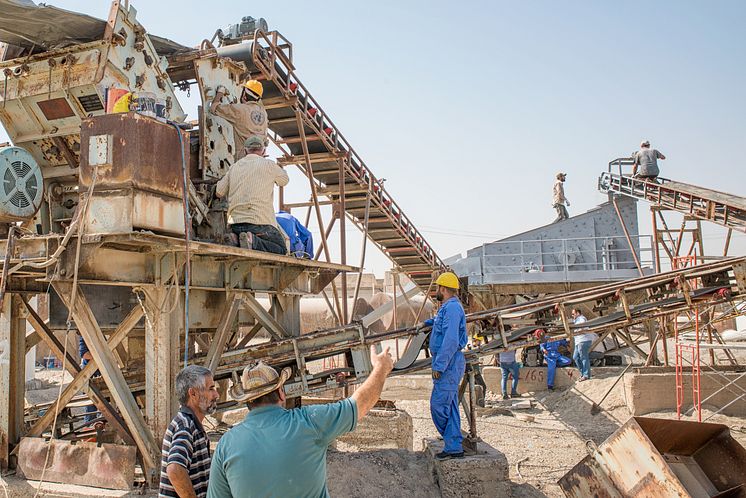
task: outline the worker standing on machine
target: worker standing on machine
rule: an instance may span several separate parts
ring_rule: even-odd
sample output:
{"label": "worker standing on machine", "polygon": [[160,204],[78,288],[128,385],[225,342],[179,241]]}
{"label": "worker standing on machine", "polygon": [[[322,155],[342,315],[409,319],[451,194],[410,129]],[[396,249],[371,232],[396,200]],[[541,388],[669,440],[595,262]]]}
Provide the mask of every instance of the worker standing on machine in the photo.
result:
{"label": "worker standing on machine", "polygon": [[537,329],[534,334],[537,340],[541,343],[540,347],[547,364],[547,386],[548,390],[553,391],[556,372],[557,367],[566,367],[572,363],[570,359],[562,354],[560,350],[567,349],[568,345],[567,340],[563,338],[559,339],[548,340],[544,329]]}
{"label": "worker standing on machine", "polygon": [[437,290],[436,299],[442,303],[435,318],[426,320],[423,325],[433,327],[428,341],[432,359],[432,369],[433,387],[430,403],[431,415],[436,428],[444,440],[444,450],[435,456],[439,459],[460,458],[464,456],[462,440],[458,390],[465,372],[465,360],[462,350],[467,344],[467,338],[465,314],[463,307],[457,296],[459,285],[458,277],[453,272],[445,272],[436,279]]}
{"label": "worker standing on machine", "polygon": [[261,136],[264,140],[264,145],[268,146],[267,133],[268,122],[267,113],[261,100],[263,93],[263,86],[258,80],[249,80],[244,84],[240,102],[229,104],[221,104],[223,97],[228,95],[227,89],[221,85],[217,87],[215,96],[210,104],[210,112],[227,120],[233,126],[235,152],[234,153],[234,161],[241,159],[245,154],[243,145],[248,136]]}
{"label": "worker standing on machine", "polygon": [[569,214],[565,206],[565,205],[570,206],[570,203],[565,196],[564,189],[564,184],[567,174],[563,172],[559,172],[556,176],[556,180],[553,186],[553,196],[552,205],[557,213],[557,218],[552,222],[555,223],[569,218]]}

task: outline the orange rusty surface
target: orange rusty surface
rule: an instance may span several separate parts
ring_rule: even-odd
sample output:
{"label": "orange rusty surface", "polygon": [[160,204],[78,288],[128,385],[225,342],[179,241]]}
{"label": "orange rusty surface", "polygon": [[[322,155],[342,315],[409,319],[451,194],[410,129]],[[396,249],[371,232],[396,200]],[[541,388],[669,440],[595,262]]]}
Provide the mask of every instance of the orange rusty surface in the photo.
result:
{"label": "orange rusty surface", "polygon": [[89,158],[91,139],[100,136],[110,136],[111,157],[109,163],[97,166],[96,190],[105,190],[132,187],[141,190],[162,194],[168,197],[181,199],[183,188],[181,154],[178,133],[181,133],[184,157],[189,171],[189,138],[186,133],[178,132],[173,126],[136,113],[124,113],[99,116],[85,119],[81,128],[81,144],[80,185],[84,188],[89,187],[93,174],[93,168],[90,163],[96,162],[95,158]]}
{"label": "orange rusty surface", "polygon": [[[33,480],[39,480],[44,471],[44,481],[91,486],[110,489],[130,490],[134,483],[134,477],[136,450],[135,446],[119,445],[104,443],[100,445],[95,443],[66,441],[55,439],[49,442],[42,438],[22,438],[19,444],[17,469],[20,476]],[[47,452],[49,448],[49,458],[47,463]]]}
{"label": "orange rusty surface", "polygon": [[[560,479],[558,483],[567,497],[603,496],[683,497],[700,495],[702,487],[709,487],[721,492],[738,488],[746,491],[746,450],[733,438],[726,425],[639,417],[633,417],[588,456]],[[697,481],[691,477],[682,481],[670,463],[672,461],[686,461],[695,466],[697,473],[703,481]]]}

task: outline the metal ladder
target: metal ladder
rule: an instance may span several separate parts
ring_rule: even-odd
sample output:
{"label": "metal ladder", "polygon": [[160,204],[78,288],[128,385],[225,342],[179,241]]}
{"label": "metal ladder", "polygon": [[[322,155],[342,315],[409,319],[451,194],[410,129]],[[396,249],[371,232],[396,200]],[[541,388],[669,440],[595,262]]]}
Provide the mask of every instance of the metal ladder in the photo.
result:
{"label": "metal ladder", "polygon": [[[375,176],[296,75],[292,59],[292,44],[276,31],[266,33],[256,30],[252,48],[252,76],[256,69],[265,86],[265,106],[268,112],[271,138],[286,155],[277,162],[298,165],[313,181],[312,198],[318,210],[318,196],[326,196],[340,213],[337,217],[345,217],[353,222],[393,263],[426,293],[431,287],[433,275],[445,269],[445,265],[399,205],[386,190],[381,179]],[[322,242],[325,243],[332,226],[331,222],[325,231],[322,227]]]}

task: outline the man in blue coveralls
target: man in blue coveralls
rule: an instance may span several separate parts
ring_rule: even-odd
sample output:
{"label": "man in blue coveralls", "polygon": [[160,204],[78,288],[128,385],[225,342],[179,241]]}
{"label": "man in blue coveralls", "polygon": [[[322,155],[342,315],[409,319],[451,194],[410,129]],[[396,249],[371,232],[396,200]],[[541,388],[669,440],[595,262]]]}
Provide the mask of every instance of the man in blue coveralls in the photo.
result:
{"label": "man in blue coveralls", "polygon": [[573,363],[570,359],[562,355],[560,351],[561,348],[566,348],[568,344],[567,340],[563,338],[557,338],[549,341],[543,329],[537,329],[534,334],[537,340],[541,343],[540,346],[547,364],[547,386],[548,390],[553,391],[556,371],[556,367],[565,367]]}
{"label": "man in blue coveralls", "polygon": [[436,299],[442,303],[435,318],[426,320],[424,324],[432,327],[429,344],[432,360],[432,367],[433,388],[430,402],[431,414],[434,424],[444,440],[444,450],[435,457],[439,459],[460,458],[464,457],[460,421],[458,389],[465,372],[465,358],[461,351],[467,344],[466,322],[464,310],[457,296],[459,282],[455,273],[445,272],[436,279],[437,290]]}

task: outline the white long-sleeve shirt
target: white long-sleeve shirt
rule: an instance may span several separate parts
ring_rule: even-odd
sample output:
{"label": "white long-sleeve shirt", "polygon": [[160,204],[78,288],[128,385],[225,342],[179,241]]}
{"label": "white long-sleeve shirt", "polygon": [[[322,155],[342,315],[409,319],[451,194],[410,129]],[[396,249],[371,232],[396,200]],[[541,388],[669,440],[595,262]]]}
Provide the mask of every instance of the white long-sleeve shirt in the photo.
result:
{"label": "white long-sleeve shirt", "polygon": [[564,204],[568,201],[565,196],[563,182],[559,179],[555,181],[553,188],[553,204]]}

